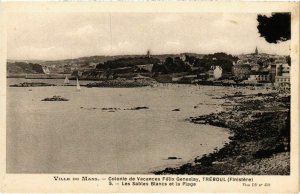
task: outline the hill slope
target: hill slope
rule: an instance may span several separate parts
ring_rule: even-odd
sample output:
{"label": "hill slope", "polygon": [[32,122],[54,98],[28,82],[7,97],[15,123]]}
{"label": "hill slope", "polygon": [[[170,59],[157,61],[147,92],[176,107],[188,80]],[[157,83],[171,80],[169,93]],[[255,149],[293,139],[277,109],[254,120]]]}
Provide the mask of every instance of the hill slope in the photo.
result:
{"label": "hill slope", "polygon": [[37,74],[44,73],[43,70],[42,66],[38,64],[31,63],[19,62],[12,63],[8,62],[7,65],[7,73],[8,75],[15,74]]}

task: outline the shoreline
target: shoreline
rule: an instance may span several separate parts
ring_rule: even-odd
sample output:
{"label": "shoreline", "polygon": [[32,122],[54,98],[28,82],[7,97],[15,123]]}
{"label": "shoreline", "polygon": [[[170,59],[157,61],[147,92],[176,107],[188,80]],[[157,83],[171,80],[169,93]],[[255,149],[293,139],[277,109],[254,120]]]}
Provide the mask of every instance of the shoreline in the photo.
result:
{"label": "shoreline", "polygon": [[289,121],[290,105],[290,96],[276,93],[270,93],[264,94],[258,93],[245,95],[237,94],[220,97],[230,101],[223,104],[229,110],[202,116],[188,118],[186,121],[196,124],[208,124],[229,129],[234,134],[230,138],[230,142],[225,144],[222,148],[211,153],[194,159],[194,162],[184,164],[178,167],[172,168],[166,168],[163,170],[151,172],[155,174],[184,174],[219,175],[290,175],[290,126]]}
{"label": "shoreline", "polygon": [[[101,87],[110,88],[128,88],[141,87],[152,86],[157,83],[152,80],[127,80],[121,79],[119,80],[108,80],[96,82],[95,81],[89,82],[91,83],[80,84],[80,86],[88,88],[94,88],[92,87],[99,88],[103,88]],[[72,86],[76,86],[76,84],[75,83],[71,84],[56,84],[44,82],[32,82],[28,81],[30,82],[23,82],[15,84],[10,84],[9,87],[38,87],[57,86],[64,86],[68,87]]]}
{"label": "shoreline", "polygon": [[[257,175],[289,175],[290,158],[290,128],[289,118],[290,106],[290,95],[280,93],[272,91],[267,93],[259,93],[259,91],[249,92],[257,94],[246,94],[232,90],[229,94],[225,94],[221,97],[217,96],[210,97],[216,99],[222,99],[224,111],[212,113],[211,114],[186,118],[185,120],[194,124],[206,124],[224,128],[230,131],[233,135],[229,138],[230,142],[225,144],[222,148],[211,153],[202,156],[198,156],[188,161],[195,161],[183,164],[178,167],[166,168],[163,170],[152,171],[151,173],[158,174],[206,174],[227,175],[231,174],[242,175],[246,174]],[[92,87],[105,87],[104,85],[94,82]],[[129,84],[120,79],[116,84]],[[130,84],[140,83],[141,82],[131,81]],[[109,84],[108,88],[116,88]],[[35,83],[40,86],[42,83]]]}

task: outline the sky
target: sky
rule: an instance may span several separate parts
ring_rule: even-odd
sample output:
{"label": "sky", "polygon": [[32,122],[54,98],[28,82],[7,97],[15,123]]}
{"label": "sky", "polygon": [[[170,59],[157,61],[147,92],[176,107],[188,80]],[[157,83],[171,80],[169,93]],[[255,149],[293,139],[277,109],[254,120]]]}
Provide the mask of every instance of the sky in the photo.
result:
{"label": "sky", "polygon": [[264,38],[260,37],[257,28],[257,14],[249,13],[245,14],[211,13],[110,13],[62,13],[43,13],[39,12],[31,13],[10,13],[7,28],[7,51],[8,59],[23,60],[35,59],[40,60],[54,60],[75,58],[87,56],[102,55],[145,54],[148,49],[154,54],[172,54],[190,52],[202,54],[206,54],[218,52],[224,52],[235,55],[240,54],[253,53],[257,45],[259,52],[272,54],[289,55],[290,41],[283,42],[278,44],[273,44],[266,42]]}

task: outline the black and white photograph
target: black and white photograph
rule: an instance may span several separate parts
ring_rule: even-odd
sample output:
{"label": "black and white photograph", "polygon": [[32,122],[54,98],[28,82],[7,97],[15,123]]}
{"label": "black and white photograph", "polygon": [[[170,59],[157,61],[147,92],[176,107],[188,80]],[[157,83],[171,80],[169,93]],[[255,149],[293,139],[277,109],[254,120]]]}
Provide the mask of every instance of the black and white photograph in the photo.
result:
{"label": "black and white photograph", "polygon": [[0,43],[0,64],[5,73],[1,82],[1,106],[5,106],[0,119],[5,121],[1,126],[1,173],[4,190],[23,192],[93,192],[117,192],[132,191],[136,192],[199,191],[217,192],[222,191],[254,192],[279,191],[280,182],[287,187],[284,191],[293,191],[297,188],[299,153],[298,106],[299,96],[299,28],[299,10],[299,3],[230,4],[206,3],[206,4],[163,6],[151,4],[144,11],[136,4],[118,10],[111,4],[98,3],[92,4],[51,4],[14,4],[0,5]]}
{"label": "black and white photograph", "polygon": [[25,12],[9,14],[10,21],[7,25],[7,68],[6,172],[22,174],[48,173],[87,174],[159,174],[220,175],[290,175],[290,126],[291,14],[287,12],[253,13],[92,13],[88,12],[58,13]]}

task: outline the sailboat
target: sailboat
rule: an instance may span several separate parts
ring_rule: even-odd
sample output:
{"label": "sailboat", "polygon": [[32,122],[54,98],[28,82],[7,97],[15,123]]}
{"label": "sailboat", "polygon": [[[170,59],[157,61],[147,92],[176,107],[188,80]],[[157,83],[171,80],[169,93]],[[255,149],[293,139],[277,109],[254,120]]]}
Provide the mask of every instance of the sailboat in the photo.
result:
{"label": "sailboat", "polygon": [[80,85],[78,80],[78,76],[77,79],[77,91],[80,91],[81,90]]}
{"label": "sailboat", "polygon": [[67,76],[66,75],[64,82],[64,84],[69,84],[70,82]]}

